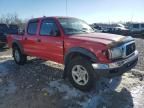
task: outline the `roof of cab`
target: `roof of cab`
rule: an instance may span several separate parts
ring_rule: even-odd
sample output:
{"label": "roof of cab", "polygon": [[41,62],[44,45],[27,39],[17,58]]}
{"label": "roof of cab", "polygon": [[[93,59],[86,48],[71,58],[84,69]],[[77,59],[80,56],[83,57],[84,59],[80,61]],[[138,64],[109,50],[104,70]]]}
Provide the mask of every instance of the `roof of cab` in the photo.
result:
{"label": "roof of cab", "polygon": [[46,17],[48,16],[44,16],[42,17],[34,18],[30,19],[30,21],[42,19],[49,18],[57,18],[55,19],[62,18],[76,18],[74,17],[62,16],[50,16]]}

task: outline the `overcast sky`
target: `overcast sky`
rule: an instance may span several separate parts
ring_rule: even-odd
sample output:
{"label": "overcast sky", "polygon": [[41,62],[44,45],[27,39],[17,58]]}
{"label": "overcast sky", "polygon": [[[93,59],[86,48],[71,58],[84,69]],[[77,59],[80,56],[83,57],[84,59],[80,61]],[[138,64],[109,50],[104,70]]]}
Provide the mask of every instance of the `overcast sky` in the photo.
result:
{"label": "overcast sky", "polygon": [[[132,21],[144,22],[144,0],[67,0],[68,2],[68,16],[71,16],[83,19],[89,23],[98,22],[117,22],[122,21],[124,22],[133,20]],[[66,0],[0,0],[0,15],[6,14],[9,13],[16,13],[20,16],[19,17],[24,19],[27,18],[44,16],[66,16]]]}

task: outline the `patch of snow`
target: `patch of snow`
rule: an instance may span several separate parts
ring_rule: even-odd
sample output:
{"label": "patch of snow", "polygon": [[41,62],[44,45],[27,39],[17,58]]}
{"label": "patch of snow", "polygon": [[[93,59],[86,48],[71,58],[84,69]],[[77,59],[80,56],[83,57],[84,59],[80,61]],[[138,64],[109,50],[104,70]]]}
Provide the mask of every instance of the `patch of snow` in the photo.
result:
{"label": "patch of snow", "polygon": [[144,71],[143,71],[136,69],[132,69],[131,71],[137,72],[144,73]]}
{"label": "patch of snow", "polygon": [[114,90],[118,87],[121,82],[122,78],[120,77],[116,77],[111,79],[107,78],[102,78],[97,82],[96,86],[96,90],[99,91],[103,91]]}
{"label": "patch of snow", "polygon": [[144,97],[143,99],[144,95],[144,86],[139,86],[137,87],[136,87],[131,90],[131,94],[133,98],[134,106],[134,108],[143,108],[144,104]]}
{"label": "patch of snow", "polygon": [[75,87],[71,87],[67,84],[65,84],[63,80],[55,80],[57,81],[53,81],[49,83],[49,88],[48,86],[47,90],[50,95],[56,94],[54,93],[58,92],[66,94],[62,97],[62,99],[67,100],[72,100],[74,98],[82,98],[86,97],[86,99],[82,101],[76,100],[76,103],[82,106],[82,108],[96,108],[96,107],[99,103],[101,99],[101,98],[98,94],[92,93],[86,93],[82,92],[77,89],[73,88]]}
{"label": "patch of snow", "polygon": [[57,93],[61,93],[64,94],[62,98],[62,99],[67,100],[71,100],[77,98],[86,98],[82,101],[78,100],[76,100],[76,103],[82,106],[82,108],[95,108],[99,105],[105,102],[104,101],[104,100],[102,96],[100,95],[104,92],[113,90],[118,86],[121,81],[121,78],[119,77],[111,79],[104,78],[99,81],[98,82],[96,85],[96,90],[95,88],[92,92],[86,93],[82,92],[77,89],[76,89],[68,84],[65,84],[67,83],[63,80],[60,80],[52,81],[48,84],[48,88],[44,90],[47,90],[48,94],[53,95]]}
{"label": "patch of snow", "polygon": [[13,56],[11,55],[2,55],[4,56],[0,56],[0,59],[5,58],[11,58]]}
{"label": "patch of snow", "polygon": [[94,96],[88,99],[87,101],[79,103],[79,104],[83,106],[83,108],[95,108],[101,103],[102,97],[97,95],[95,96]]}
{"label": "patch of snow", "polygon": [[62,98],[67,99],[68,99],[76,97],[80,97],[80,96],[84,95],[84,93],[74,88],[67,86],[69,85],[64,84],[63,80],[56,80],[58,81],[54,81],[50,82],[49,86],[48,91],[51,91],[48,93],[53,94],[54,94],[55,91],[50,89],[54,89],[55,87],[56,91],[63,93],[65,93],[65,96]]}

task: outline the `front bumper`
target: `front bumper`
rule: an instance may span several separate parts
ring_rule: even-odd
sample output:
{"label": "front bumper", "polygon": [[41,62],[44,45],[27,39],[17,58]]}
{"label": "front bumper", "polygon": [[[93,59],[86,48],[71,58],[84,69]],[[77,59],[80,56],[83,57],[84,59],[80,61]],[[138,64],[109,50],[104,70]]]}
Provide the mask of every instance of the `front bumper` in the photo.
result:
{"label": "front bumper", "polygon": [[92,64],[93,67],[97,74],[102,77],[111,77],[109,78],[119,76],[126,72],[130,70],[134,67],[135,67],[138,61],[138,51],[135,51],[133,55],[123,60],[118,61],[113,63],[105,64]]}

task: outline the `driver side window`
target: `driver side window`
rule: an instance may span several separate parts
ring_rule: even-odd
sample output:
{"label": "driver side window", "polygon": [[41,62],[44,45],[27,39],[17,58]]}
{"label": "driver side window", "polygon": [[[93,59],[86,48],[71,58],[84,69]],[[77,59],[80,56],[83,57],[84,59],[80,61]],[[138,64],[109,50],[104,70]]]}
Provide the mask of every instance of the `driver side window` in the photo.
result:
{"label": "driver side window", "polygon": [[58,28],[54,20],[52,19],[46,19],[42,21],[40,31],[40,35],[45,36],[55,36],[56,34],[57,32],[58,34]]}

